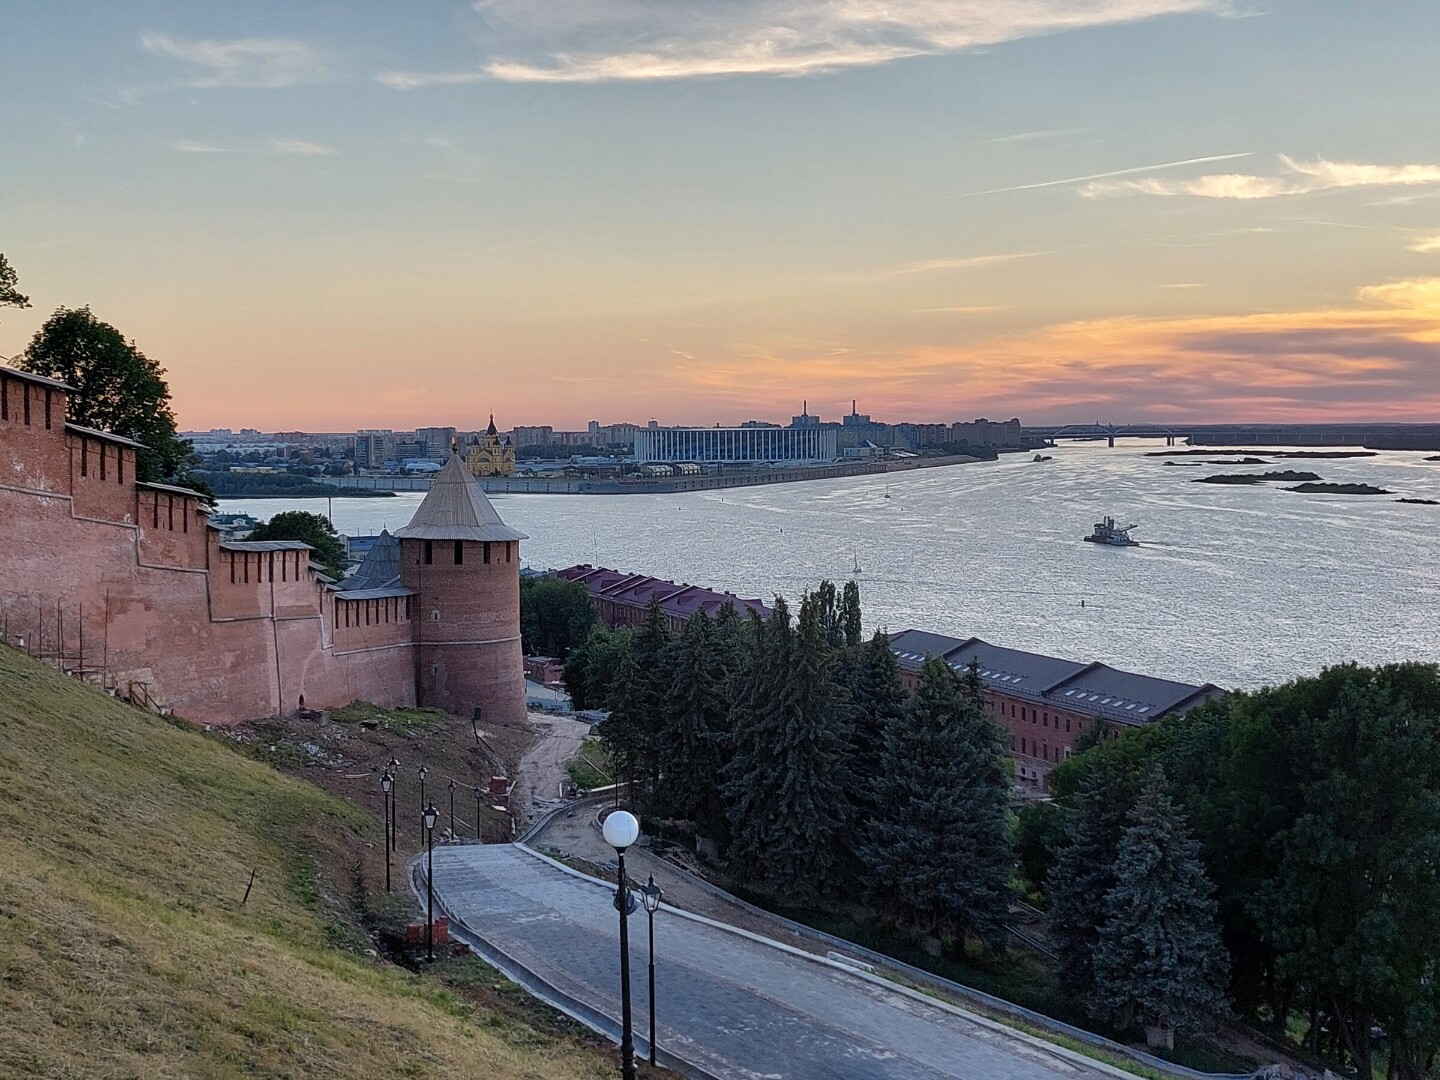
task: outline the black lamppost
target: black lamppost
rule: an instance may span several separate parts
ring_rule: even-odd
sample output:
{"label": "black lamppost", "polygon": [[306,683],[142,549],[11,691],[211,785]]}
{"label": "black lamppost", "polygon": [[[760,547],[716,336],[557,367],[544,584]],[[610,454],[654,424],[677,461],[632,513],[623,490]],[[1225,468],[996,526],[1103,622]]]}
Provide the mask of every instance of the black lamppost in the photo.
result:
{"label": "black lamppost", "polygon": [[602,831],[605,841],[616,850],[618,859],[618,885],[615,901],[620,921],[620,951],[622,1018],[622,1080],[636,1080],[633,1040],[629,969],[628,936],[628,915],[634,900],[628,890],[623,853],[638,839],[640,828],[637,819],[627,811],[615,810],[606,817]]}
{"label": "black lamppost", "polygon": [[481,829],[481,813],[482,791],[481,787],[477,785],[474,790],[475,800],[475,810],[476,816],[475,833],[477,841],[483,843],[483,839]]}
{"label": "black lamppost", "polygon": [[655,881],[651,873],[647,884],[639,890],[648,917],[649,931],[649,985],[649,1063],[653,1068],[656,1064],[656,1011],[655,988],[654,937],[654,916],[660,905],[663,890]]}
{"label": "black lamppost", "polygon": [[386,879],[386,889],[387,893],[391,892],[391,853],[390,830],[390,807],[393,778],[388,770],[382,773],[380,781],[384,798],[383,818],[385,831]]}
{"label": "black lamppost", "polygon": [[[419,786],[419,804],[423,814],[427,805],[425,797],[425,783],[428,771],[424,765],[421,765],[418,770]],[[422,828],[422,841],[424,838],[424,833]]]}
{"label": "black lamppost", "polygon": [[398,838],[396,813],[397,809],[398,795],[399,759],[393,756],[388,763],[388,767],[392,780],[392,792],[390,802],[389,830],[390,846],[392,851],[398,851]]}
{"label": "black lamppost", "polygon": [[453,779],[450,779],[448,783],[449,801],[450,831],[452,841],[456,838],[455,803],[455,793],[457,785]]}
{"label": "black lamppost", "polygon": [[439,813],[432,803],[427,805],[422,814],[422,826],[427,840],[427,914],[426,937],[427,960],[433,960],[433,928],[434,924],[433,903],[433,830]]}

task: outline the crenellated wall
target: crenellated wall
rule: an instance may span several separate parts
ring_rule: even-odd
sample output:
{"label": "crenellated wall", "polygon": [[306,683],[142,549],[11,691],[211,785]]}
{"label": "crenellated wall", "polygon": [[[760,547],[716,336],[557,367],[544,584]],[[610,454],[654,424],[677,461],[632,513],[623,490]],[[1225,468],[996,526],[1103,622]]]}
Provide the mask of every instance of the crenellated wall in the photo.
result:
{"label": "crenellated wall", "polygon": [[372,600],[337,599],[311,567],[304,548],[221,543],[196,495],[171,486],[136,483],[134,443],[65,424],[66,389],[60,384],[0,368],[0,626],[7,641],[58,661],[126,694],[141,687],[145,698],[198,722],[223,724],[294,711],[302,702],[313,709],[337,706],[359,698],[394,707],[415,704],[415,661],[407,596]]}

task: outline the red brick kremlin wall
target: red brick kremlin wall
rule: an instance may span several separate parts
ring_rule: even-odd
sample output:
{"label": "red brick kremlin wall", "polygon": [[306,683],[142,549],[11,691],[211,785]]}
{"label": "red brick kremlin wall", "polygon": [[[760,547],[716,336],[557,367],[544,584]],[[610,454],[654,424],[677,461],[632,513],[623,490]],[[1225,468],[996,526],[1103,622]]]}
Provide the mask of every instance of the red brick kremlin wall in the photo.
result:
{"label": "red brick kremlin wall", "polygon": [[363,699],[390,706],[415,704],[415,673],[410,596],[351,601],[325,588],[302,550],[252,551],[227,549],[209,526],[198,499],[177,489],[135,483],[135,446],[104,434],[66,426],[66,389],[59,384],[0,368],[0,627],[9,643],[52,658],[126,694],[138,685],[151,700],[197,722],[223,724],[294,711],[301,704],[321,709]]}

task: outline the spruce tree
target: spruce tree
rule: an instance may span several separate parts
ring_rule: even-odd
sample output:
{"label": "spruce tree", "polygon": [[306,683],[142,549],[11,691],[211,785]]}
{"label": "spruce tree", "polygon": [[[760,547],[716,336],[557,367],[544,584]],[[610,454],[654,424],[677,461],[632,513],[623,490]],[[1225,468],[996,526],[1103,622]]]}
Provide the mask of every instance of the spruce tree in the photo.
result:
{"label": "spruce tree", "polygon": [[712,622],[703,612],[691,617],[683,633],[668,646],[670,687],[663,704],[664,725],[660,737],[661,803],[671,814],[694,821],[700,834],[718,840],[724,835],[724,814],[720,791],[720,772],[728,759],[729,719],[728,700],[721,687],[726,673],[717,662]]}
{"label": "spruce tree", "polygon": [[1104,900],[1115,884],[1115,862],[1135,793],[1115,755],[1101,755],[1093,768],[1084,776],[1069,812],[1065,843],[1058,851],[1049,874],[1047,891],[1051,902],[1049,932],[1059,957],[1059,979],[1062,990],[1081,1001],[1091,1000],[1094,987],[1093,956],[1104,919]]}
{"label": "spruce tree", "polygon": [[930,658],[922,669],[920,684],[902,712],[885,733],[881,772],[875,785],[874,815],[862,853],[890,910],[901,926],[926,935],[975,937],[996,948],[1003,944],[1009,901],[1013,857],[1008,834],[1009,765],[1000,732],[963,691],[959,678],[942,660]]}
{"label": "spruce tree", "polygon": [[851,821],[845,772],[848,733],[842,718],[842,696],[835,680],[833,657],[823,638],[817,604],[807,596],[797,628],[790,628],[788,609],[781,598],[758,639],[752,669],[736,711],[735,752],[726,773],[725,791],[733,836],[731,861],[742,878],[758,879],[780,893],[795,898],[813,898],[832,883],[841,862],[844,838]]}
{"label": "spruce tree", "polygon": [[901,716],[905,708],[906,694],[900,679],[898,664],[885,633],[877,631],[870,641],[846,654],[851,711],[850,771],[854,780],[853,801],[856,807],[858,826],[869,820],[874,799],[874,787],[882,767],[886,733]]}
{"label": "spruce tree", "polygon": [[838,616],[844,645],[850,648],[859,647],[862,639],[862,625],[859,588],[857,583],[852,580],[844,584]]}
{"label": "spruce tree", "polygon": [[1095,1012],[1124,1029],[1140,1023],[1188,1031],[1225,1011],[1226,955],[1218,932],[1213,891],[1199,860],[1200,844],[1188,834],[1183,816],[1170,797],[1162,775],[1157,773],[1139,795],[1120,843],[1114,867],[1115,884],[1104,897],[1104,916],[1093,957]]}

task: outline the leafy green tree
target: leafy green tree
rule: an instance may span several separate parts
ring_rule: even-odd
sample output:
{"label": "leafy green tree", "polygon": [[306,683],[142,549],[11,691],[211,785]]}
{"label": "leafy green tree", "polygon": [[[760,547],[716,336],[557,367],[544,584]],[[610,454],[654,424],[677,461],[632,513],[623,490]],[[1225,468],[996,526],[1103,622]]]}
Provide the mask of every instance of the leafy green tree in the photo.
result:
{"label": "leafy green tree", "polygon": [[1174,1030],[1194,1030],[1226,1011],[1225,988],[1227,960],[1219,935],[1213,891],[1199,860],[1199,843],[1188,834],[1184,818],[1173,802],[1161,773],[1156,774],[1137,798],[1118,848],[1114,869],[1115,884],[1104,897],[1104,915],[1093,957],[1094,982],[1093,1009],[1123,1029],[1143,1024]]}
{"label": "leafy green tree", "polygon": [[1071,747],[1071,757],[1075,756],[1102,745],[1107,737],[1108,725],[1107,721],[1101,716],[1095,716],[1087,726],[1076,737]]}
{"label": "leafy green tree", "polygon": [[834,658],[824,639],[817,605],[809,597],[802,604],[798,626],[792,629],[787,605],[778,597],[771,617],[757,633],[753,667],[737,705],[734,755],[726,771],[725,793],[733,838],[730,859],[738,874],[746,880],[758,880],[786,896],[813,899],[831,885],[845,854],[844,840],[851,820],[846,769],[847,732],[839,706],[844,702],[834,675]]}
{"label": "leafy green tree", "polygon": [[854,580],[844,583],[838,617],[844,645],[850,648],[858,647],[862,640],[862,624],[859,586]]}
{"label": "leafy green tree", "polygon": [[251,533],[248,539],[260,541],[298,541],[308,544],[314,549],[311,558],[322,566],[327,575],[338,580],[345,572],[346,557],[344,543],[326,516],[305,511],[284,511],[259,524]]}
{"label": "leafy green tree", "polygon": [[1000,733],[963,690],[959,679],[945,661],[932,657],[923,666],[920,682],[899,719],[888,727],[872,822],[861,855],[874,876],[883,882],[885,907],[900,925],[926,935],[976,937],[994,949],[1003,947],[1013,862],[1007,814],[1012,775]]}
{"label": "leafy green tree", "polygon": [[562,659],[585,642],[598,620],[595,606],[584,584],[551,577],[542,577],[522,580],[520,590],[522,639],[527,654],[551,656]]}
{"label": "leafy green tree", "polygon": [[0,253],[0,307],[28,308],[30,304],[29,298],[18,291],[18,278],[16,272],[9,262],[4,253]]}
{"label": "leafy green tree", "polygon": [[608,708],[613,695],[616,673],[628,652],[632,632],[626,629],[608,630],[603,625],[595,624],[582,646],[571,651],[564,664],[563,680],[575,708],[583,710]]}
{"label": "leafy green tree", "polygon": [[177,483],[209,494],[208,488],[190,472],[197,460],[188,442],[179,438],[163,368],[123,337],[115,327],[98,319],[86,308],[57,310],[34,336],[20,364],[25,370],[65,382],[75,389],[68,397],[68,420],[79,425],[105,430],[141,443],[147,448],[138,454],[137,469],[141,480]]}
{"label": "leafy green tree", "polygon": [[828,580],[822,580],[813,592],[822,637],[831,648],[839,648],[843,643],[843,631],[839,620],[838,595],[834,584]]}

